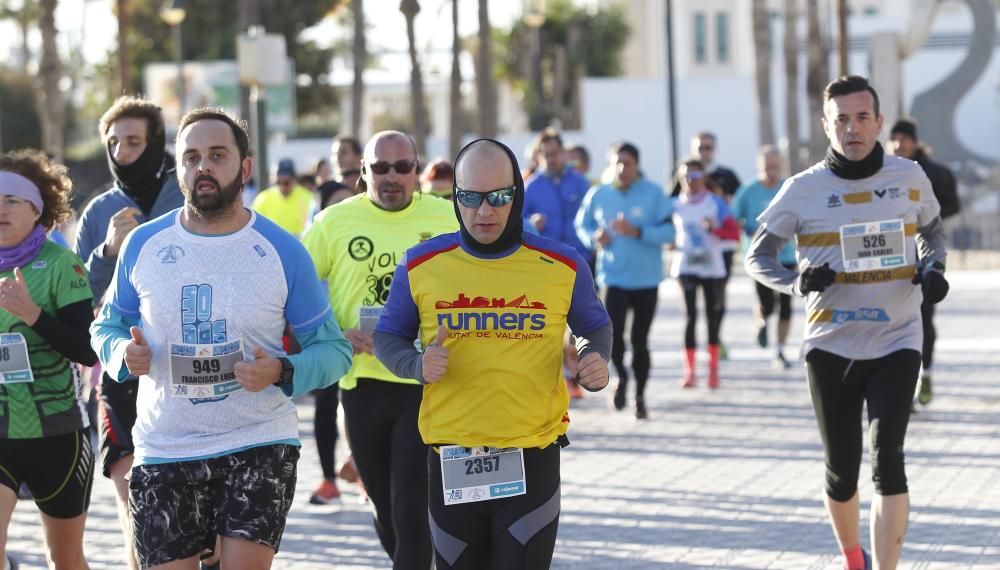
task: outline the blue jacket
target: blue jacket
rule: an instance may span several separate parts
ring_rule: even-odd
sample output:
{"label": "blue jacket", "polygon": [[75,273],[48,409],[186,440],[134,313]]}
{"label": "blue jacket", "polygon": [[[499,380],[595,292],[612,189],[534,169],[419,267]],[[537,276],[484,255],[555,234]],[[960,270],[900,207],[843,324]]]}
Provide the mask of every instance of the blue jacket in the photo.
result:
{"label": "blue jacket", "polygon": [[[122,190],[116,181],[110,189],[100,194],[90,202],[82,215],[78,225],[75,246],[75,252],[85,263],[95,303],[101,303],[105,292],[110,284],[118,257],[107,258],[103,254],[103,246],[111,218],[124,207],[139,208],[138,204]],[[149,216],[139,215],[137,221],[141,224],[184,205],[184,198],[180,191],[174,170],[169,170],[163,175],[166,177]]]}
{"label": "blue jacket", "polygon": [[674,241],[675,230],[671,220],[673,209],[671,199],[660,186],[641,177],[625,190],[610,184],[592,187],[587,194],[575,220],[577,234],[582,243],[589,247],[594,247],[593,234],[600,228],[610,228],[612,222],[621,214],[633,225],[641,228],[641,234],[635,238],[616,234],[608,245],[598,250],[596,268],[598,284],[626,289],[642,289],[655,288],[664,277],[662,258],[664,244]]}
{"label": "blue jacket", "polygon": [[[767,207],[775,196],[782,185],[782,180],[773,188],[767,187],[762,181],[758,179],[739,189],[735,195],[731,206],[733,215],[742,228],[744,237],[743,244],[744,251],[748,250],[750,241],[760,225],[758,217]],[[796,263],[795,249],[793,241],[789,240],[779,253],[779,262],[787,265]]]}
{"label": "blue jacket", "polygon": [[539,171],[526,184],[523,210],[524,226],[533,228],[529,220],[533,214],[538,213],[545,215],[545,226],[539,233],[544,237],[564,243],[576,249],[585,260],[593,259],[593,251],[579,240],[574,229],[574,220],[589,187],[587,179],[569,167],[565,167],[561,178],[552,178],[547,172]]}

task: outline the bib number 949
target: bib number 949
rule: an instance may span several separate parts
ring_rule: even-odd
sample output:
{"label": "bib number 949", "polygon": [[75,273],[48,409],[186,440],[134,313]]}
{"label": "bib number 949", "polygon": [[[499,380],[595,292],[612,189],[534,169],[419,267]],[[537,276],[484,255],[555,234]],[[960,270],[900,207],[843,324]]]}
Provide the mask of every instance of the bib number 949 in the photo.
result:
{"label": "bib number 949", "polygon": [[217,359],[206,359],[202,360],[192,360],[192,367],[195,374],[219,373],[221,369],[220,361]]}

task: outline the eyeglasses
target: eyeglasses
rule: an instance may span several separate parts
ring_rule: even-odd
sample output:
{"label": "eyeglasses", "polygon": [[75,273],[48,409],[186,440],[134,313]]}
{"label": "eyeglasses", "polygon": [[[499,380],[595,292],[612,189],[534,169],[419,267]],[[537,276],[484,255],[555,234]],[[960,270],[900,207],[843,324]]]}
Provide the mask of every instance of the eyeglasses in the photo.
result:
{"label": "eyeglasses", "polygon": [[714,150],[714,146],[710,145],[702,145],[697,148],[701,152],[713,151]]}
{"label": "eyeglasses", "polygon": [[510,204],[513,200],[514,194],[516,187],[512,186],[487,192],[479,192],[463,190],[456,187],[455,196],[457,200],[461,205],[471,208],[480,208],[484,197],[489,205],[493,207],[502,207]]}
{"label": "eyeglasses", "polygon": [[693,171],[689,172],[685,175],[685,179],[689,182],[693,182],[699,180],[700,180],[704,177],[704,173],[700,171]]}
{"label": "eyeglasses", "polygon": [[409,174],[417,166],[418,162],[417,160],[399,160],[392,163],[385,161],[379,161],[372,163],[368,163],[368,166],[374,174],[380,175],[384,175],[388,173],[390,168],[395,170],[399,174]]}

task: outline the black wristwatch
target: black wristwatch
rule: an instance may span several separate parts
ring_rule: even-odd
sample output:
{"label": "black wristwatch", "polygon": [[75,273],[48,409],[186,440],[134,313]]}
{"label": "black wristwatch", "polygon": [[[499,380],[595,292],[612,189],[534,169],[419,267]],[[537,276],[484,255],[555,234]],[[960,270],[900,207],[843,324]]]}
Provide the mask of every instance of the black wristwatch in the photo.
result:
{"label": "black wristwatch", "polygon": [[281,373],[278,380],[274,385],[280,388],[287,386],[289,387],[293,386],[294,367],[291,361],[286,357],[278,357],[278,359],[281,364]]}

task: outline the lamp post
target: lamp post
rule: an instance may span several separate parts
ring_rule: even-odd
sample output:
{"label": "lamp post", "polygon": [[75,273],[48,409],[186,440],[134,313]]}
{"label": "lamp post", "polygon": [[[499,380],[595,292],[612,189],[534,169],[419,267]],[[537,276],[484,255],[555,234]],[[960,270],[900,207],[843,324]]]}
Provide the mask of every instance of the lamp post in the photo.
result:
{"label": "lamp post", "polygon": [[162,20],[172,27],[176,49],[177,75],[177,87],[179,91],[178,119],[182,116],[185,110],[186,90],[186,86],[183,71],[183,63],[182,40],[181,25],[186,16],[186,11],[183,5],[183,0],[167,0],[164,4],[159,13]]}

